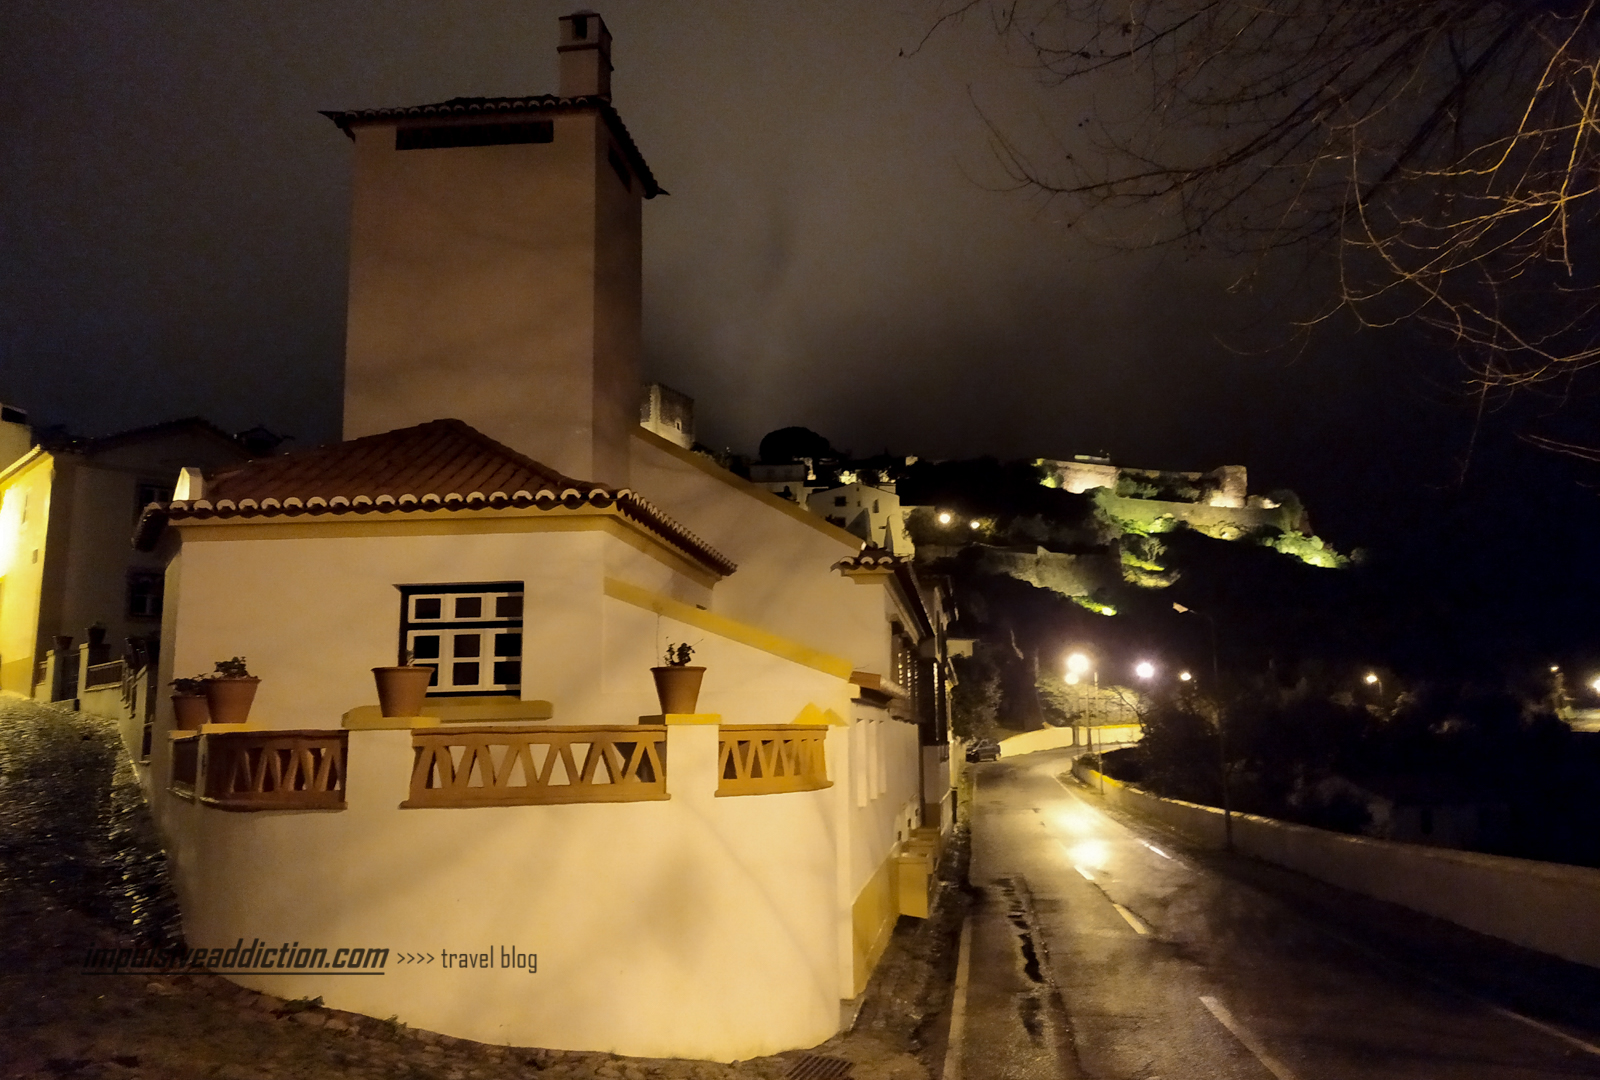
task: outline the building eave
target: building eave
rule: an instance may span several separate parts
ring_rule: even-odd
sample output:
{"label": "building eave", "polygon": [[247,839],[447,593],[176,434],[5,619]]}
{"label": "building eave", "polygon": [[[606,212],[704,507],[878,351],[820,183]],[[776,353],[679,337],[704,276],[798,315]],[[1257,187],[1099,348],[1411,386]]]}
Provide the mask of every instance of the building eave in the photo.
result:
{"label": "building eave", "polygon": [[645,199],[668,194],[658,183],[617,111],[607,98],[596,96],[561,97],[553,94],[510,98],[456,98],[443,102],[415,106],[322,112],[353,140],[356,126],[387,124],[398,126],[410,122],[433,120],[454,121],[592,111],[598,112],[617,139],[631,166],[642,181]]}

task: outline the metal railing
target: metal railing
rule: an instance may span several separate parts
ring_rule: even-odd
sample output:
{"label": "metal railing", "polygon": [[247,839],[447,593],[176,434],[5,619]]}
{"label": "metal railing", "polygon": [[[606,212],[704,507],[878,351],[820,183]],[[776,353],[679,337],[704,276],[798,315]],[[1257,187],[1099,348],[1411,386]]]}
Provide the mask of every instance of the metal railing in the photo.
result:
{"label": "metal railing", "polygon": [[345,768],[348,732],[341,730],[264,731],[222,732],[205,734],[204,779],[198,801],[221,809],[241,811],[276,810],[344,809],[345,802]]}
{"label": "metal railing", "polygon": [[666,728],[663,724],[564,728],[479,726],[413,731],[414,763],[406,808],[471,807],[666,800]]}
{"label": "metal railing", "polygon": [[717,796],[757,795],[816,790],[832,786],[827,778],[825,750],[827,727],[823,725],[780,725],[776,726],[722,725],[720,729]]}
{"label": "metal railing", "polygon": [[84,689],[90,689],[122,685],[124,677],[124,662],[120,659],[106,663],[91,665],[87,668]]}

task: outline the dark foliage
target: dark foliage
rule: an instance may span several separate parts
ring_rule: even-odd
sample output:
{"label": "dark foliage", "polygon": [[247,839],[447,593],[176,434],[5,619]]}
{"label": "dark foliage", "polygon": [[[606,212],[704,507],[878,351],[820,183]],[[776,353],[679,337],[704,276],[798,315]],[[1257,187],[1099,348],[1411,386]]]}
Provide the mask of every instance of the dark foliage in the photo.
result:
{"label": "dark foliage", "polygon": [[841,454],[834,449],[827,438],[807,428],[792,426],[772,431],[764,436],[759,445],[760,460],[766,464],[777,464],[792,463],[804,457],[815,460],[840,458]]}

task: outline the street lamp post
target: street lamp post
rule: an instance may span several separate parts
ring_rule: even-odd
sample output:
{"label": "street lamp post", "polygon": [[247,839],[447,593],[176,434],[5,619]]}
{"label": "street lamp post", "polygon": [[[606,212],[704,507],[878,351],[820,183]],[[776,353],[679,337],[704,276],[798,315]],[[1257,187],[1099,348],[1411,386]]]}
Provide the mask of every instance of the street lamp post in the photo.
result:
{"label": "street lamp post", "polygon": [[1233,851],[1233,837],[1231,816],[1230,777],[1227,749],[1225,716],[1220,696],[1220,679],[1218,657],[1218,635],[1215,621],[1210,615],[1174,602],[1173,609],[1181,614],[1193,614],[1205,619],[1210,630],[1211,655],[1213,672],[1213,693],[1217,695],[1215,699],[1218,737],[1219,763],[1224,820],[1224,832],[1225,850]]}
{"label": "street lamp post", "polygon": [[[1098,670],[1094,669],[1090,658],[1082,652],[1074,652],[1066,658],[1066,681],[1070,684],[1080,684],[1085,673],[1091,673],[1094,692],[1094,701],[1098,706]],[[1101,732],[1100,751],[1098,772],[1100,776],[1099,788],[1102,797],[1104,793],[1104,773],[1103,746],[1104,736]],[[1092,724],[1085,723],[1089,752],[1094,754],[1094,728]],[[1086,706],[1089,699],[1086,687],[1082,694]]]}

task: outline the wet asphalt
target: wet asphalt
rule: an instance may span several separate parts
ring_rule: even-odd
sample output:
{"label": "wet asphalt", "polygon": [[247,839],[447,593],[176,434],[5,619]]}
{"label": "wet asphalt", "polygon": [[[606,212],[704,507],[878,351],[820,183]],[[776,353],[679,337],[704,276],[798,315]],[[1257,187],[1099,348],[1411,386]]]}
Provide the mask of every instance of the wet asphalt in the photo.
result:
{"label": "wet asphalt", "polygon": [[1091,1077],[1100,1080],[1525,1080],[1548,1077],[1600,1077],[1600,971],[1543,957],[1237,856],[1195,849],[1157,826],[1105,811],[1093,792],[1066,778],[1072,753],[1057,751],[977,765],[973,812],[971,939],[960,1046],[946,1080],[996,1080]]}

